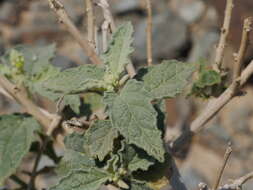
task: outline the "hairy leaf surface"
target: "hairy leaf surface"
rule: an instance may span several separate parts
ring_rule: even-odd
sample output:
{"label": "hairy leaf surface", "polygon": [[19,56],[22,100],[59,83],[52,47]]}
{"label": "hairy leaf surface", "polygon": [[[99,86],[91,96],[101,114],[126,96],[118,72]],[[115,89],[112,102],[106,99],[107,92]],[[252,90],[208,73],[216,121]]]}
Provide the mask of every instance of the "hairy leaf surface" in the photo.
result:
{"label": "hairy leaf surface", "polygon": [[90,171],[94,166],[95,168],[95,161],[90,158],[84,153],[78,152],[73,150],[67,149],[57,169],[57,174],[60,178],[67,177],[67,176],[75,171],[82,170],[86,171]]}
{"label": "hairy leaf surface", "polygon": [[103,86],[104,68],[100,67],[96,65],[90,65],[86,64],[88,65],[83,65],[78,67],[67,69],[53,77],[49,78],[44,84],[44,87],[54,92],[58,92],[65,94],[76,94],[81,93],[87,90],[103,88]]}
{"label": "hairy leaf surface", "polygon": [[27,117],[22,115],[2,115],[0,118],[0,184],[16,170],[20,163],[22,159],[28,152],[31,144],[35,139],[34,132],[40,130],[40,126],[36,120],[31,117]]}
{"label": "hairy leaf surface", "polygon": [[193,64],[191,64],[180,62],[173,60],[171,61],[163,61],[161,64],[153,66],[140,69],[138,76],[137,75],[138,79],[143,80],[145,89],[151,94],[154,99],[167,98],[172,98],[176,96],[177,94],[181,93],[184,88],[187,84],[190,77],[196,68]]}
{"label": "hairy leaf surface", "polygon": [[69,135],[64,138],[64,143],[66,148],[72,150],[77,151],[75,152],[80,152],[84,153],[85,151],[83,147],[85,142],[85,139],[83,134],[73,133]]}
{"label": "hairy leaf surface", "polygon": [[111,94],[108,93],[105,98],[105,102],[109,105],[108,109],[112,123],[113,127],[119,130],[120,133],[127,139],[128,143],[133,144],[143,149],[150,155],[154,157],[158,160],[162,162],[164,159],[164,152],[163,142],[161,138],[161,131],[157,129],[156,123],[157,113],[154,109],[151,103],[151,99],[148,95],[147,91],[143,87],[143,83],[133,80],[129,80],[122,90],[119,95]]}
{"label": "hairy leaf surface", "polygon": [[129,63],[130,63],[129,56],[133,51],[133,49],[131,46],[133,40],[132,37],[133,31],[133,27],[130,23],[126,23],[118,28],[116,32],[113,35],[108,51],[103,56],[105,64],[107,64],[109,68],[109,70],[114,77],[114,78],[118,78],[120,75],[124,70],[125,66]]}
{"label": "hairy leaf surface", "polygon": [[54,187],[50,188],[52,190],[96,190],[104,183],[110,178],[108,174],[108,173],[96,168],[92,168],[94,169],[88,171],[84,170],[81,169],[73,172],[69,175],[61,179],[59,183]]}
{"label": "hairy leaf surface", "polygon": [[105,157],[105,156],[112,152],[114,145],[114,139],[118,137],[118,133],[117,129],[113,128],[111,122],[108,120],[98,120],[88,129],[85,135],[87,138],[87,142],[89,147],[89,151],[92,156],[97,157],[102,162]]}
{"label": "hairy leaf surface", "polygon": [[88,156],[84,153],[79,152],[69,149],[68,148],[57,170],[57,173],[60,178],[59,183],[55,186],[49,189],[54,190],[65,190],[63,189],[70,190],[68,189],[77,190],[81,190],[85,189],[92,190],[96,190],[105,182],[110,178],[110,175],[105,171],[96,167],[95,161]]}

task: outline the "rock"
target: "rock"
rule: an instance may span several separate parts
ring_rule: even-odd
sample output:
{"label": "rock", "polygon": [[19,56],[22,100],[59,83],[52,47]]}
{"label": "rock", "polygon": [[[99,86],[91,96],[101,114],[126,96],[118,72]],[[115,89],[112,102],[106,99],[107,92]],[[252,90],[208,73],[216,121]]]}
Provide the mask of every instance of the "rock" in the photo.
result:
{"label": "rock", "polygon": [[131,12],[137,10],[141,9],[140,8],[140,2],[135,0],[129,0],[127,1],[119,1],[112,4],[112,12],[116,14],[122,14],[127,12]]}
{"label": "rock", "polygon": [[170,4],[173,9],[185,22],[189,23],[193,23],[197,21],[203,14],[205,10],[205,3],[201,0],[172,0],[170,3]]}
{"label": "rock", "polygon": [[[187,36],[187,26],[185,22],[175,15],[170,12],[164,12],[160,14],[153,17],[153,32],[152,36],[153,40],[153,52],[154,62],[160,59],[172,59],[177,57],[181,48],[183,48],[186,44],[188,39]],[[134,40],[135,53],[134,54],[135,58],[139,61],[144,61],[146,58],[146,19],[143,19],[136,27],[135,31]]]}
{"label": "rock", "polygon": [[11,1],[5,1],[5,3],[4,1],[0,7],[0,22],[1,22],[9,24],[15,24],[17,21],[17,12],[15,4],[15,2]]}

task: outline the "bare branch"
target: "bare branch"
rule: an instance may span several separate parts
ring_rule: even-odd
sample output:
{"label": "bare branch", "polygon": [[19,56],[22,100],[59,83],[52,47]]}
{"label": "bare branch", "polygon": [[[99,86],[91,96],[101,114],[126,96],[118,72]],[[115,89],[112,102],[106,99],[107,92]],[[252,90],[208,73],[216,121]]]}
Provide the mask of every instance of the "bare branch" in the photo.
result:
{"label": "bare branch", "polygon": [[102,9],[103,10],[103,14],[105,19],[109,24],[111,31],[112,32],[114,32],[116,29],[115,23],[113,17],[111,13],[109,4],[107,0],[100,0],[98,4]]}
{"label": "bare branch", "polygon": [[102,63],[99,57],[96,53],[94,49],[90,46],[88,41],[84,38],[83,37],[80,32],[70,19],[70,18],[66,12],[63,5],[57,0],[48,0],[50,7],[56,14],[61,23],[63,23],[68,31],[74,38],[79,44],[82,48],[91,61],[95,64],[100,64]]}
{"label": "bare branch", "polygon": [[49,117],[44,113],[41,110],[34,102],[30,100],[27,93],[25,88],[16,86],[9,81],[3,76],[0,76],[0,86],[8,93],[19,103],[25,108],[27,112],[35,117],[43,127],[47,130],[51,123],[51,118]]}
{"label": "bare branch", "polygon": [[88,37],[88,41],[91,47],[95,49],[96,49],[95,38],[95,17],[93,8],[93,4],[91,0],[83,0],[86,2],[84,2],[86,6],[87,18],[87,25]]}
{"label": "bare branch", "polygon": [[146,30],[147,36],[147,62],[148,66],[151,66],[152,64],[153,59],[152,58],[152,9],[151,0],[146,0],[146,4],[147,16],[148,14],[147,19],[147,26]]}
{"label": "bare branch", "polygon": [[218,189],[221,190],[240,190],[242,189],[242,185],[246,183],[248,180],[253,179],[253,172],[251,172],[243,176],[238,179],[234,180],[234,182],[230,184],[226,184]]}
{"label": "bare branch", "polygon": [[106,19],[102,25],[102,48],[103,52],[106,52],[108,48],[108,38],[107,40],[108,35],[107,37],[108,33],[109,25],[110,25],[108,21]]}
{"label": "bare branch", "polygon": [[224,170],[227,164],[229,158],[232,152],[232,150],[231,143],[229,143],[225,153],[224,158],[223,164],[218,173],[217,178],[215,182],[215,184],[213,188],[213,190],[217,190],[221,180],[222,176],[224,172]]}
{"label": "bare branch", "polygon": [[224,21],[223,26],[221,30],[221,34],[219,43],[216,50],[216,54],[214,68],[219,71],[221,68],[224,56],[224,52],[226,45],[226,43],[229,32],[231,20],[233,7],[234,7],[233,0],[227,0],[227,4],[226,5]]}
{"label": "bare branch", "polygon": [[252,29],[251,27],[252,23],[252,19],[251,18],[247,18],[246,20],[245,18],[243,30],[242,39],[239,52],[235,62],[234,72],[232,84],[230,86],[221,96],[216,99],[209,101],[209,102],[205,109],[198,118],[193,121],[191,125],[191,131],[195,133],[199,131],[203,126],[205,124],[212,118],[216,115],[219,110],[223,108],[236,94],[237,90],[246,82],[252,73],[252,68],[253,60],[249,65],[243,72],[241,76],[240,77],[243,59],[248,45],[249,39],[249,34]]}
{"label": "bare branch", "polygon": [[239,80],[240,80],[240,85],[243,86],[248,80],[252,74],[253,72],[253,63],[252,63],[253,61],[251,61],[251,62],[242,72],[241,76]]}
{"label": "bare branch", "polygon": [[237,55],[236,53],[235,60],[234,71],[233,76],[233,80],[236,81],[240,75],[241,74],[241,70],[243,62],[243,59],[245,55],[247,48],[249,44],[249,35],[252,29],[252,18],[248,18],[244,20],[244,24],[243,29],[242,38],[239,51]]}
{"label": "bare branch", "polygon": [[196,133],[203,129],[205,127],[204,125],[218,113],[234,96],[234,91],[232,90],[234,85],[233,83],[231,86],[216,99],[210,100],[203,111],[201,111],[201,114],[191,123],[190,130],[194,133]]}
{"label": "bare branch", "polygon": [[[209,102],[205,108],[197,118],[192,122],[190,126],[190,130],[185,132],[185,133],[174,142],[172,143],[170,147],[172,151],[176,151],[186,142],[189,137],[197,133],[205,128],[205,124],[209,121],[227,104],[232,98],[236,96],[235,86],[237,82],[233,82],[226,90],[226,91],[221,94],[218,98],[209,101]],[[237,88],[240,88],[246,83],[249,78],[253,73],[253,59],[250,64],[245,68],[240,77],[240,86]]]}
{"label": "bare branch", "polygon": [[238,186],[241,186],[251,179],[253,179],[253,172],[251,172],[242,177],[237,180],[235,180],[234,184],[238,184]]}

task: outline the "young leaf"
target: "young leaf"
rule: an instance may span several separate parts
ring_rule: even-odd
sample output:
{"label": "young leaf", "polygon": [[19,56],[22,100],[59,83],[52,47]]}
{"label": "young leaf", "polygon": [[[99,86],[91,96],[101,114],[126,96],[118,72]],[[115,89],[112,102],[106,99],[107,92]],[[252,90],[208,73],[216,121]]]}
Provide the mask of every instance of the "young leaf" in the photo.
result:
{"label": "young leaf", "polygon": [[113,77],[114,78],[118,79],[120,75],[124,70],[125,67],[130,61],[128,57],[133,51],[133,49],[131,46],[133,40],[132,37],[133,31],[133,27],[130,22],[127,23],[119,27],[115,33],[114,33],[108,50],[103,56],[105,64],[108,65],[108,68]]}
{"label": "young leaf", "polygon": [[122,90],[119,95],[115,96],[117,95],[111,93],[106,95],[105,102],[109,105],[108,110],[113,127],[119,130],[119,131],[127,140],[130,144],[134,144],[138,147],[143,149],[150,155],[154,157],[158,160],[162,162],[164,159],[164,152],[163,142],[161,138],[161,131],[157,129],[156,123],[157,113],[154,109],[151,103],[151,99],[146,91],[143,87],[143,83],[135,80],[129,80],[126,84]]}
{"label": "young leaf", "polygon": [[153,66],[140,69],[140,70],[137,77],[138,79],[143,81],[144,83],[144,88],[151,94],[154,99],[167,98],[172,98],[176,96],[177,94],[181,93],[185,86],[187,85],[188,81],[187,81],[195,70],[196,67],[192,64],[187,63],[179,62],[175,60],[170,60],[172,61],[163,61],[161,64]]}
{"label": "young leaf", "polygon": [[20,163],[22,159],[28,152],[31,144],[35,139],[34,132],[40,130],[40,126],[37,121],[30,117],[25,116],[21,115],[2,115],[0,118],[0,175],[0,184],[8,177],[15,172]]}
{"label": "young leaf", "polygon": [[[24,57],[24,71],[30,75],[35,75],[45,69],[55,55],[55,46],[53,43],[52,45],[37,47],[26,45],[21,45],[17,46],[13,49],[21,53]],[[7,53],[7,57],[9,55],[8,51]]]}
{"label": "young leaf", "polygon": [[121,160],[119,155],[117,154],[111,154],[111,156],[109,160],[108,159],[104,168],[107,171],[111,173],[115,173],[114,174],[118,173],[119,169],[121,165]]}
{"label": "young leaf", "polygon": [[113,128],[111,123],[108,119],[108,121],[104,120],[98,120],[89,128],[85,134],[85,135],[87,138],[87,142],[89,147],[89,151],[92,156],[97,157],[101,161],[103,161],[106,155],[113,151],[114,139],[118,137],[118,133],[117,129]]}
{"label": "young leaf", "polygon": [[96,65],[90,65],[86,64],[88,65],[83,65],[78,67],[67,69],[57,75],[50,78],[44,82],[44,87],[54,92],[66,94],[76,94],[81,93],[87,90],[97,89],[104,88],[103,83],[104,72],[104,68],[100,67]]}
{"label": "young leaf", "polygon": [[225,74],[223,75],[213,70],[203,67],[202,67],[199,72],[198,80],[193,84],[192,89],[190,95],[194,95],[197,97],[205,98],[209,98],[211,96],[217,97],[226,89],[225,84],[226,79],[227,75]]}

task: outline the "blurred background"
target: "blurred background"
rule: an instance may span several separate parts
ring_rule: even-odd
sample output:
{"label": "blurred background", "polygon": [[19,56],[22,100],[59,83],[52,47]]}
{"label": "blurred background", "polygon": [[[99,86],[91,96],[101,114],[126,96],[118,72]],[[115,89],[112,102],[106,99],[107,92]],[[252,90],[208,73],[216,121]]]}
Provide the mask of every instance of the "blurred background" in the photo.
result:
{"label": "blurred background", "polygon": [[[245,96],[232,100],[208,125],[208,129],[202,132],[193,139],[185,149],[177,155],[177,164],[183,179],[189,189],[193,190],[197,189],[199,182],[205,182],[213,185],[218,170],[221,166],[225,150],[228,142],[232,142],[233,152],[224,174],[223,181],[237,178],[253,170],[253,92],[252,83],[250,82],[244,89],[248,92]],[[153,56],[156,64],[165,59],[176,59],[191,62],[195,62],[201,59],[207,64],[212,64],[216,44],[219,38],[220,28],[223,21],[226,0],[152,0],[153,16]],[[5,50],[18,44],[46,45],[52,43],[57,44],[57,55],[52,64],[64,69],[89,62],[79,46],[57,21],[46,0],[0,0],[0,54],[3,54]],[[146,21],[145,0],[109,0],[112,12],[117,24],[130,20],[133,24],[135,29],[134,38],[135,51],[133,55],[133,62],[136,67],[146,64],[146,37],[145,33]],[[180,129],[188,127],[190,122],[201,111],[207,100],[179,97],[175,100],[168,100],[166,105],[168,110],[167,117],[167,125],[168,129],[167,140],[175,138]],[[225,67],[231,69],[233,64],[233,53],[237,51],[240,43],[243,20],[249,16],[253,16],[253,0],[248,0],[235,1],[231,28],[228,40],[228,46],[225,57]],[[84,4],[84,0],[61,0],[65,7],[74,22],[86,36],[86,16]],[[0,94],[0,114],[18,112],[23,110],[18,104]],[[99,39],[101,36],[101,26],[103,22],[103,15],[100,7],[95,7],[96,21],[99,30]],[[39,187],[43,188],[52,180],[50,175],[41,175],[38,179]],[[253,57],[253,47],[251,44],[245,59],[245,66]],[[42,99],[41,104],[49,110],[53,110],[54,106]],[[244,186],[244,190],[253,190],[253,182],[249,182]],[[45,157],[42,164],[47,165],[53,164]],[[28,167],[32,158],[27,156],[27,163],[24,167]]]}

